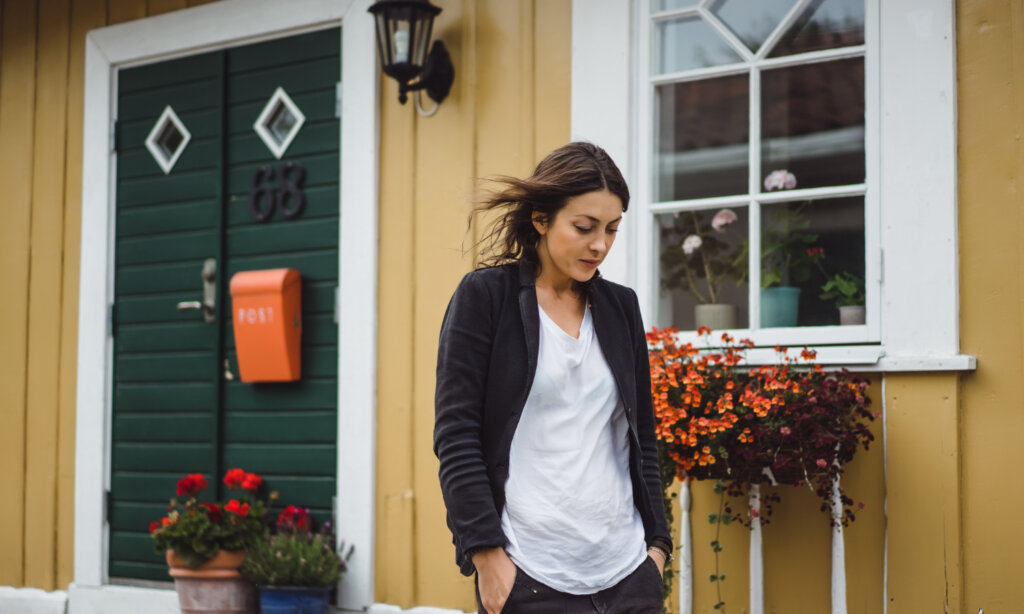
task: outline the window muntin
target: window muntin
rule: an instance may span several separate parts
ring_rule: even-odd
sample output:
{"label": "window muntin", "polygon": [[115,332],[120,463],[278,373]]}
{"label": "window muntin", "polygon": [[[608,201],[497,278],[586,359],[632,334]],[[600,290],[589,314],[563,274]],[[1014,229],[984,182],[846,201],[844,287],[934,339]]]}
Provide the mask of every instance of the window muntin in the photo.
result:
{"label": "window muntin", "polygon": [[[650,183],[649,221],[641,225],[641,247],[649,236],[651,250],[641,248],[640,266],[652,275],[653,323],[691,331],[696,324],[694,310],[709,297],[698,297],[680,282],[679,260],[683,241],[672,222],[691,210],[708,218],[725,207],[735,212],[748,235],[742,246],[752,255],[773,247],[771,227],[784,211],[802,211],[803,220],[819,237],[815,269],[807,279],[803,270],[785,270],[773,279],[770,255],[748,259],[746,279],[729,281],[718,295],[736,306],[736,328],[746,328],[758,343],[871,342],[867,325],[840,326],[834,300],[821,299],[823,285],[837,273],[863,281],[879,269],[878,255],[869,254],[864,245],[874,244],[877,213],[868,205],[865,89],[864,0],[774,0],[767,2],[712,0],[696,4],[652,0],[648,7],[649,53],[641,53],[640,74],[650,74],[640,99],[652,111],[646,124],[649,156],[640,155],[642,171]],[[672,61],[659,35],[665,24],[683,18],[704,23],[720,37],[704,46],[728,45],[742,60],[728,64],[693,66],[683,70],[663,71]],[[791,325],[763,323],[762,285],[779,286],[786,282],[799,290],[799,314]],[[765,180],[782,171],[797,180],[765,187]],[[859,280],[868,306],[876,297],[877,289]],[[692,57],[698,55],[689,47],[682,48]],[[771,18],[778,21],[770,28],[764,26]]]}

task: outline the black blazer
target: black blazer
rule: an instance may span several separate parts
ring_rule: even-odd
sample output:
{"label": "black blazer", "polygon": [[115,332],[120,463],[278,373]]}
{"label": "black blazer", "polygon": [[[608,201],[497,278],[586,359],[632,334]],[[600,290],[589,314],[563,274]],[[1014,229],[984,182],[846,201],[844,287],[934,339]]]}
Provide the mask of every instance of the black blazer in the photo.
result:
{"label": "black blazer", "polygon": [[[465,576],[475,571],[470,556],[476,550],[507,545],[507,540],[501,528],[500,514],[504,504],[511,441],[529,393],[537,366],[540,326],[534,276],[525,262],[475,270],[464,276],[451,299],[441,327],[436,374],[434,450],[440,462],[439,479],[456,550],[456,561]],[[656,542],[671,552],[672,543],[664,512],[654,428],[647,343],[636,296],[631,289],[597,277],[589,284],[588,300],[598,341],[615,379],[630,427],[630,468],[635,504],[640,512],[648,545]]]}

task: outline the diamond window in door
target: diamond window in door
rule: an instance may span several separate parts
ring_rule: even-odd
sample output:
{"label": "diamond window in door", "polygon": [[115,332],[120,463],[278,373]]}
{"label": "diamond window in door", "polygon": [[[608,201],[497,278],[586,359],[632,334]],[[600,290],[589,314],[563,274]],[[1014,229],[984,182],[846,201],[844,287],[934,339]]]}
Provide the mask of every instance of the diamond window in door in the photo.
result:
{"label": "diamond window in door", "polygon": [[305,121],[305,117],[282,87],[278,87],[264,108],[254,125],[254,129],[261,139],[276,158],[280,159],[286,151],[298,133]]}
{"label": "diamond window in door", "polygon": [[171,107],[167,106],[150,132],[145,142],[146,147],[166,175],[170,172],[185,149],[191,138],[191,134]]}

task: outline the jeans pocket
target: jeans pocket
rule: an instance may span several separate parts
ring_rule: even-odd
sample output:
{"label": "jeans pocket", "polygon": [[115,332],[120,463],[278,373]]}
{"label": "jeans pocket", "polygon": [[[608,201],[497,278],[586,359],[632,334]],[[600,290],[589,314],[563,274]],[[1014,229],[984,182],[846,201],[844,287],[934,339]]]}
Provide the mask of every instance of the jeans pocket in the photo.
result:
{"label": "jeans pocket", "polygon": [[649,554],[643,564],[650,568],[650,575],[654,580],[660,592],[663,593],[664,589],[664,578],[662,573],[659,569],[657,564]]}
{"label": "jeans pocket", "polygon": [[505,602],[500,611],[499,614],[504,614],[512,611],[511,608],[518,589],[520,587],[522,576],[521,570],[516,565],[514,579],[507,596]]}

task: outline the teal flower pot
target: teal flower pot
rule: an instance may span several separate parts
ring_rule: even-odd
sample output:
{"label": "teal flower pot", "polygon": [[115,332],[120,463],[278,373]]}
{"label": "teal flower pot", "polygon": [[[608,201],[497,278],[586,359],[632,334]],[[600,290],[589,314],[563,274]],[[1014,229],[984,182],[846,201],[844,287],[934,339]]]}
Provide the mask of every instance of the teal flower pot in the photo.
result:
{"label": "teal flower pot", "polygon": [[329,588],[261,586],[260,591],[260,614],[327,614],[329,602]]}
{"label": "teal flower pot", "polygon": [[789,327],[796,326],[797,322],[800,288],[789,286],[776,287],[761,289],[761,306],[760,324],[762,328],[776,327]]}

